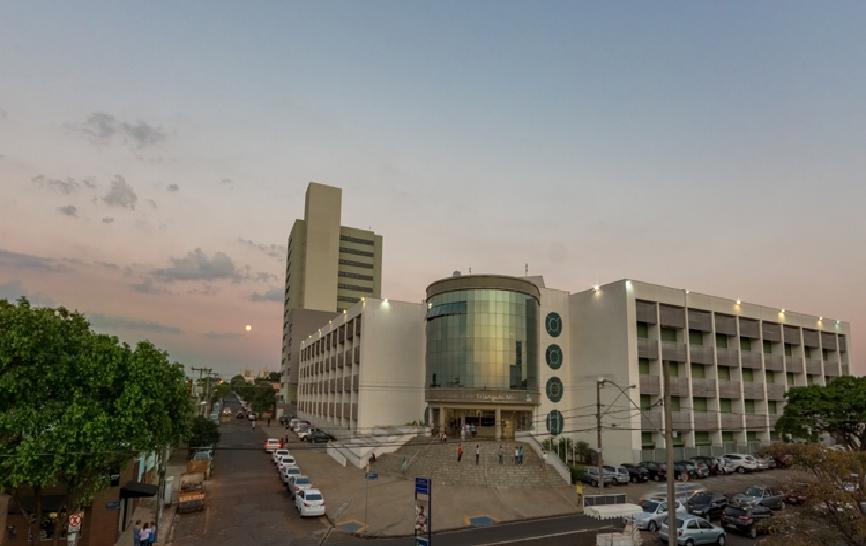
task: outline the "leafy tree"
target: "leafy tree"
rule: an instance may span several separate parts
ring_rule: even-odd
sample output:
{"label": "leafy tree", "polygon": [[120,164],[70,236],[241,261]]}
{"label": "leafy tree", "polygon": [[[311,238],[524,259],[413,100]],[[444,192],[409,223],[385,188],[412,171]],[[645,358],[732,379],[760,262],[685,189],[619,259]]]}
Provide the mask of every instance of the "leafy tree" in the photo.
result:
{"label": "leafy tree", "polygon": [[230,384],[226,383],[220,383],[213,386],[211,393],[211,404],[223,398],[229,394],[232,389]]}
{"label": "leafy tree", "polygon": [[[25,298],[16,305],[0,299],[0,392],[5,393],[0,398],[0,487],[9,489],[19,506],[26,511],[22,496],[32,494],[35,500],[35,522],[42,519],[42,490],[52,486],[63,486],[66,495],[65,506],[71,511],[88,504],[97,493],[108,485],[108,477],[141,451],[150,451],[176,442],[188,434],[191,410],[182,367],[169,362],[166,354],[147,342],[139,343],[134,351],[114,337],[93,333],[83,316],[63,309],[32,309]],[[30,536],[38,536],[35,527]]]}
{"label": "leafy tree", "polygon": [[282,373],[280,372],[270,372],[267,378],[268,381],[273,382],[280,382],[282,377]]}
{"label": "leafy tree", "polygon": [[231,389],[237,392],[244,387],[248,386],[247,382],[242,375],[236,375],[230,379],[230,383]]}
{"label": "leafy tree", "polygon": [[838,377],[825,386],[794,387],[786,394],[787,402],[782,415],[776,425],[776,430],[783,434],[789,434],[794,438],[816,441],[825,433],[838,443],[853,449],[866,449],[866,377]]}
{"label": "leafy tree", "polygon": [[218,442],[220,437],[220,433],[217,424],[209,419],[202,417],[196,417],[193,419],[191,431],[189,438],[189,445],[191,449],[197,447],[209,446]]}
{"label": "leafy tree", "polygon": [[774,517],[773,534],[764,542],[768,546],[811,546],[819,544],[828,544],[850,546],[866,546],[866,451],[835,451],[814,443],[788,443],[772,445],[768,450],[775,458],[788,460],[796,468],[802,470],[809,479],[804,485],[807,500],[804,509],[794,511],[790,510]]}

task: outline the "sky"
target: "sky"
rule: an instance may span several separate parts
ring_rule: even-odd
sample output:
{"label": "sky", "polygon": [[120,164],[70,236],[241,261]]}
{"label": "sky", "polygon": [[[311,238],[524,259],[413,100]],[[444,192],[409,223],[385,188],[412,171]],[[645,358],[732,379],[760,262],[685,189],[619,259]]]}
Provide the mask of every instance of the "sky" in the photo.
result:
{"label": "sky", "polygon": [[309,180],[343,187],[343,225],[375,229],[384,238],[383,297],[421,302],[427,284],[456,270],[522,275],[525,264],[552,287],[573,291],[628,277],[852,322],[852,371],[866,374],[860,325],[866,323],[862,285],[866,276],[866,69],[866,4],[798,2],[319,2],[47,3],[6,3],[0,16],[0,299],[26,295],[41,305],[63,305],[86,313],[95,327],[131,341],[148,337],[188,366],[209,367],[229,375],[240,369],[280,368],[285,247],[292,221],[303,215],[303,195]]}

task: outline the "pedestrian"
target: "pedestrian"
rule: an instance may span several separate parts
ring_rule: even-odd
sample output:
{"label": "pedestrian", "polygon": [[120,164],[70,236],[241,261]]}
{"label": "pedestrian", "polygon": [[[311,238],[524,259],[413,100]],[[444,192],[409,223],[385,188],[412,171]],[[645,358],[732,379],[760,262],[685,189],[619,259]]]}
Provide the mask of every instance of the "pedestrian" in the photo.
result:
{"label": "pedestrian", "polygon": [[461,427],[460,432],[461,441],[465,440],[466,432],[466,431],[465,427]]}
{"label": "pedestrian", "polygon": [[503,463],[503,447],[501,443],[500,442],[498,449],[498,464],[502,465]]}
{"label": "pedestrian", "polygon": [[442,436],[442,441],[443,443],[447,443],[447,432],[443,431]]}
{"label": "pedestrian", "polygon": [[149,544],[151,534],[151,530],[149,526],[149,523],[145,523],[143,527],[139,533],[139,541],[142,546],[145,546]]}
{"label": "pedestrian", "polygon": [[518,464],[522,465],[524,461],[524,455],[523,446],[518,446]]}
{"label": "pedestrian", "polygon": [[463,452],[462,442],[459,442],[457,446],[456,452],[457,456],[457,462],[460,463],[462,458]]}
{"label": "pedestrian", "polygon": [[479,463],[480,457],[480,446],[477,442],[475,448],[475,455],[476,465],[480,464]]}
{"label": "pedestrian", "polygon": [[519,452],[519,448],[516,444],[515,446],[514,453],[514,464],[516,465],[518,464]]}
{"label": "pedestrian", "polygon": [[151,546],[157,542],[157,535],[158,531],[156,527],[155,521],[151,521],[150,524],[151,532],[149,540],[148,545]]}
{"label": "pedestrian", "polygon": [[252,420],[251,422],[251,426],[252,430],[255,430],[256,428],[256,424],[255,420]]}
{"label": "pedestrian", "polygon": [[268,417],[267,422],[267,426],[270,426],[271,422],[271,417]]}
{"label": "pedestrian", "polygon": [[140,536],[141,530],[141,520],[136,520],[133,529],[132,533],[133,537],[133,546],[141,546]]}

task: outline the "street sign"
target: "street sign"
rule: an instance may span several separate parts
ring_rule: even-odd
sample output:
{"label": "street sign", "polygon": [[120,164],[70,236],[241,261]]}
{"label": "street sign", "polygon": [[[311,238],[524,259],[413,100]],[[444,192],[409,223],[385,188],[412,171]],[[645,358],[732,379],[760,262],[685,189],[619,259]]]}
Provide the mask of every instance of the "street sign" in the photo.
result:
{"label": "street sign", "polygon": [[415,490],[416,494],[430,495],[430,485],[431,479],[429,478],[416,477],[416,481]]}
{"label": "street sign", "polygon": [[76,533],[80,530],[81,522],[81,516],[78,514],[73,514],[69,516],[68,533]]}
{"label": "street sign", "polygon": [[372,472],[368,472],[366,477],[367,477],[368,480],[377,480],[378,478],[378,473]]}

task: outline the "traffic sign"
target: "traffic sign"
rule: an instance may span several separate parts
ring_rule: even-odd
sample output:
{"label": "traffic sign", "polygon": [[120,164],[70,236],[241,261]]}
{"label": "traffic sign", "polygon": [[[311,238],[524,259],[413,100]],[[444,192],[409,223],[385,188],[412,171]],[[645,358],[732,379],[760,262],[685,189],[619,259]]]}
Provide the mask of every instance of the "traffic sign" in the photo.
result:
{"label": "traffic sign", "polygon": [[416,481],[415,490],[416,494],[420,494],[429,495],[431,487],[430,486],[431,478],[416,477]]}
{"label": "traffic sign", "polygon": [[76,533],[80,530],[81,522],[81,516],[78,514],[73,514],[69,516],[68,533]]}
{"label": "traffic sign", "polygon": [[372,472],[368,472],[366,476],[367,479],[370,480],[377,480],[378,478],[378,473]]}

